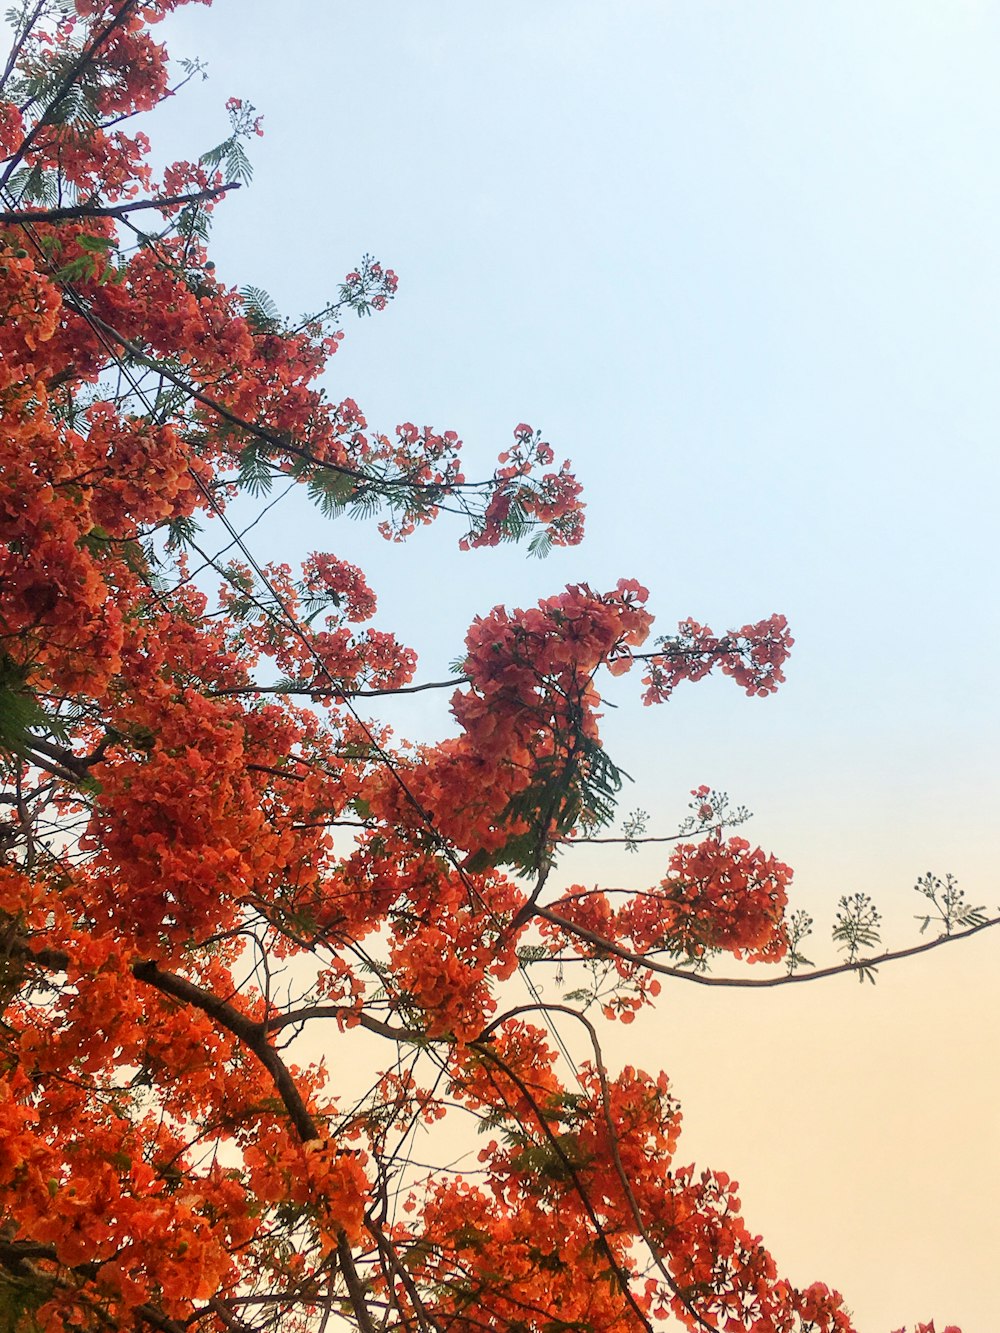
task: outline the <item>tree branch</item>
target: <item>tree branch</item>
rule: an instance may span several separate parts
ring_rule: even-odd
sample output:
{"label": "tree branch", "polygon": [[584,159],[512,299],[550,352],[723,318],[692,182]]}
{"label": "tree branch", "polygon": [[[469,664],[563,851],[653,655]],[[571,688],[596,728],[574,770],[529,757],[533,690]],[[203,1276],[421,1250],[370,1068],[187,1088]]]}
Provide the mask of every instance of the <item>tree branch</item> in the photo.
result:
{"label": "tree branch", "polygon": [[[320,1138],[319,1131],[288,1069],[267,1038],[267,1026],[251,1019],[232,1005],[177,974],[161,970],[155,961],[135,963],[130,970],[136,979],[199,1009],[236,1037],[253,1052],[270,1075],[301,1142]],[[360,1329],[364,1333],[377,1333],[367,1309],[363,1285],[358,1275],[346,1234],[342,1230],[338,1238],[338,1254]],[[38,963],[63,971],[70,960],[62,951],[39,951],[24,950]],[[180,1327],[151,1307],[140,1307],[138,1312],[148,1322],[168,1333],[179,1333]]]}
{"label": "tree branch", "polygon": [[400,1042],[426,1042],[433,1040],[420,1030],[397,1027],[380,1021],[348,1005],[325,1005],[319,1004],[275,1015],[265,1021],[264,1027],[267,1032],[276,1031],[317,1018],[353,1019],[357,1025],[378,1034]]}
{"label": "tree branch", "polygon": [[338,1255],[350,1297],[361,1333],[376,1333],[375,1325],[368,1311],[364,1288],[355,1266],[350,1245],[343,1230],[338,1237]]}
{"label": "tree branch", "polygon": [[64,287],[64,304],[85,320],[108,340],[157,373],[167,382],[179,389],[192,401],[212,412],[230,425],[271,446],[322,470],[346,477],[382,493],[397,491],[432,491],[436,493],[455,494],[464,491],[480,491],[495,484],[492,480],[479,483],[454,483],[444,486],[439,483],[418,482],[406,477],[379,477],[361,470],[320,458],[294,441],[240,416],[172,370],[165,362],[135,342],[125,337],[116,329],[94,313],[70,287]]}
{"label": "tree branch", "polygon": [[[470,1049],[476,1051],[480,1058],[492,1064],[511,1080],[528,1102],[539,1127],[552,1150],[558,1158],[572,1185],[594,1230],[597,1244],[603,1252],[616,1278],[623,1297],[647,1333],[654,1333],[652,1326],[640,1307],[632,1290],[630,1273],[614,1252],[605,1227],[598,1216],[576,1168],[564,1150],[532,1092],[514,1068],[485,1044],[477,1040],[470,1044]],[[497,1087],[497,1091],[506,1104],[502,1091]]]}
{"label": "tree branch", "polygon": [[[340,689],[326,685],[314,685],[306,680],[290,684],[252,685],[217,689],[208,692],[209,697],[217,697],[268,694],[282,696],[301,695],[316,698],[331,696],[343,699],[370,698],[420,693],[425,691],[459,687],[473,683],[469,676],[462,674],[444,680],[384,689]],[[729,649],[699,649],[695,650],[679,649],[646,654],[633,654],[631,660],[638,661],[654,658],[665,660],[675,660],[687,657],[716,657],[724,655]],[[637,838],[604,839],[588,838],[577,841],[629,842],[666,841],[671,839]]]}
{"label": "tree branch", "polygon": [[601,1092],[602,1109],[613,1165],[637,1231],[666,1284],[698,1325],[709,1333],[714,1333],[713,1327],[683,1294],[678,1284],[664,1264],[662,1255],[650,1236],[621,1158],[617,1132],[613,1121],[606,1066],[596,1028],[584,1013],[567,1005],[539,1002],[517,1006],[490,1024],[477,1040],[484,1041],[504,1022],[523,1013],[540,1012],[546,1015],[555,1011],[577,1020],[587,1031],[594,1056],[594,1070],[597,1076]]}
{"label": "tree branch", "polygon": [[199,1009],[235,1036],[254,1053],[270,1075],[299,1137],[304,1142],[321,1136],[289,1071],[273,1046],[267,1041],[267,1030],[264,1024],[256,1022],[225,1001],[175,973],[162,971],[155,961],[135,963],[131,970],[136,979]]}
{"label": "tree branch", "polygon": [[[42,1273],[35,1269],[33,1261],[39,1259],[56,1264],[60,1263],[55,1245],[27,1240],[0,1241],[0,1264],[12,1272],[24,1272],[31,1280],[42,1283],[51,1288],[65,1288],[68,1282],[55,1273]],[[185,1333],[185,1325],[171,1318],[150,1304],[141,1304],[133,1312],[147,1323],[165,1333]],[[100,1263],[88,1263],[72,1268],[71,1272],[93,1278],[99,1270]]]}
{"label": "tree branch", "polygon": [[567,920],[548,908],[536,906],[534,915],[591,944],[600,951],[654,972],[698,985],[739,988],[768,988],[811,981],[846,973],[863,973],[886,963],[928,952],[941,946],[959,941],[1000,924],[1000,917],[995,917],[959,933],[947,935],[910,947],[807,972],[786,974],[778,977],[756,978],[714,977],[659,963],[650,957],[629,950],[584,927]]}
{"label": "tree branch", "polygon": [[206,692],[209,697],[241,696],[259,694],[268,694],[280,696],[304,695],[311,698],[334,697],[340,699],[371,698],[419,693],[424,691],[460,687],[471,682],[469,677],[463,675],[444,680],[384,689],[340,689],[327,685],[313,685],[309,682],[301,682],[290,685],[253,685],[218,689]]}
{"label": "tree branch", "polygon": [[107,218],[122,219],[134,212],[149,209],[159,209],[195,203],[214,198],[241,187],[239,181],[216,187],[209,187],[196,192],[109,206],[86,204],[49,209],[25,210],[0,210],[0,224],[8,225],[34,223],[50,223],[70,220],[94,218]]}
{"label": "tree branch", "polygon": [[[130,969],[135,979],[198,1009],[241,1041],[254,1054],[269,1073],[301,1141],[305,1142],[320,1137],[319,1131],[295,1083],[280,1056],[267,1039],[267,1028],[265,1024],[255,1021],[226,1001],[176,973],[161,970],[155,960],[134,963]],[[61,950],[46,949],[32,950],[27,942],[22,942],[17,951],[30,960],[49,970],[66,971],[70,962],[69,954]]]}
{"label": "tree branch", "polygon": [[[412,1277],[400,1260],[395,1246],[373,1217],[366,1221],[366,1227],[378,1247],[380,1253],[406,1291],[421,1329],[426,1333],[429,1329],[438,1329],[438,1324],[427,1312],[423,1301]],[[400,1318],[404,1325],[404,1329],[408,1329],[408,1322],[400,1308]]]}

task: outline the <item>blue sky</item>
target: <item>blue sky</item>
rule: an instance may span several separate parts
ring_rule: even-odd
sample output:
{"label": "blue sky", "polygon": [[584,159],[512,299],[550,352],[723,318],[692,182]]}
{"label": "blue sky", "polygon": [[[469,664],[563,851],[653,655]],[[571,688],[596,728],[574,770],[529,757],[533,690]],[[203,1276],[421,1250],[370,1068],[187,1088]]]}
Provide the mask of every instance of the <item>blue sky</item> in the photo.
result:
{"label": "blue sky", "polygon": [[[244,96],[265,115],[254,184],[219,209],[214,257],[223,280],[261,285],[291,314],[321,306],[366,249],[400,273],[400,295],[385,315],[351,326],[329,376],[330,393],[354,396],[380,429],[404,420],[457,430],[466,442],[469,475],[483,475],[519,420],[534,423],[576,466],[589,502],[587,543],[537,563],[512,550],[459,555],[447,522],[397,548],[345,520],[332,527],[283,502],[258,532],[258,554],[292,559],[318,547],[363,564],[380,596],[380,622],[420,651],[420,678],[441,678],[473,616],[501,601],[523,606],[572,582],[640,578],[663,632],[687,614],[723,630],[782,610],[797,639],[786,687],[772,700],[748,701],[726,680],[684,689],[664,709],[642,710],[635,679],[616,683],[608,749],[637,779],[627,798],[670,832],[697,782],[723,787],[757,812],[750,835],[796,867],[799,902],[825,923],[840,892],[871,891],[884,911],[892,946],[915,938],[909,887],[927,868],[955,872],[974,900],[996,908],[1000,631],[996,587],[1000,167],[999,6],[983,2],[682,4],[656,0],[470,3],[222,0],[180,13],[166,29],[174,55],[206,57],[211,76],[159,113],[161,152],[190,158],[225,136],[224,99]],[[831,982],[770,997],[678,995],[620,1039],[619,1058],[667,1068],[686,1107],[688,1151],[741,1179],[747,1216],[799,1282],[821,1277],[844,1290],[865,1330],[931,1317],[980,1333],[993,1328],[994,1220],[982,1200],[1000,1184],[995,1132],[996,948],[988,938],[885,976],[876,990]],[[403,735],[428,740],[450,728],[444,701],[421,696],[391,711]],[[622,883],[658,876],[658,859],[593,857],[567,874]]]}

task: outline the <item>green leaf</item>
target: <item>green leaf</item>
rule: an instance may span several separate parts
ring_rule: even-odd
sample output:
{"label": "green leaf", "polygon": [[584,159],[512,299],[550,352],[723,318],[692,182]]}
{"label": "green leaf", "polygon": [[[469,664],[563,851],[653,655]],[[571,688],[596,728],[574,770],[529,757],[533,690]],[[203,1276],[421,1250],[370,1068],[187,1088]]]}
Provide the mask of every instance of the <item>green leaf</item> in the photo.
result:
{"label": "green leaf", "polygon": [[202,154],[199,159],[199,164],[209,167],[214,168],[219,166],[227,155],[232,141],[227,140],[213,148],[208,150]]}
{"label": "green leaf", "polygon": [[528,547],[528,555],[538,558],[545,558],[550,554],[553,544],[551,536],[547,530],[541,530],[531,540]]}
{"label": "green leaf", "polygon": [[247,318],[260,332],[276,332],[280,326],[280,313],[273,299],[264,289],[251,285],[240,288],[240,295]]}
{"label": "green leaf", "polygon": [[67,745],[69,738],[63,722],[43,707],[28,685],[30,668],[17,663],[6,654],[0,657],[0,750],[24,758],[30,757],[32,736],[38,733]]}
{"label": "green leaf", "polygon": [[234,139],[231,143],[225,156],[226,174],[231,181],[239,181],[247,184],[251,182],[253,174],[252,164],[241,144]]}
{"label": "green leaf", "polygon": [[183,548],[192,540],[199,530],[198,524],[191,517],[183,515],[168,521],[165,525],[167,533],[166,548],[171,551]]}
{"label": "green leaf", "polygon": [[255,497],[270,492],[273,482],[272,466],[267,456],[256,443],[251,443],[242,450],[239,457],[239,470],[237,476],[237,484]]}
{"label": "green leaf", "polygon": [[77,243],[85,250],[93,252],[105,252],[117,248],[117,242],[114,238],[101,236],[87,235],[82,235],[77,238]]}

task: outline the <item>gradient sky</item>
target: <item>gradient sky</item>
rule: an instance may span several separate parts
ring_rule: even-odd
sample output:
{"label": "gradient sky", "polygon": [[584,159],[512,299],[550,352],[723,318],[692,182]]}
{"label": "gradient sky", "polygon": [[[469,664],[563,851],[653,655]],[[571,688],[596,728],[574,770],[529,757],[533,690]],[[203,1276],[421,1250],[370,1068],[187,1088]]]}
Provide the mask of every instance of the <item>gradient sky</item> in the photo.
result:
{"label": "gradient sky", "polygon": [[[193,6],[166,26],[173,54],[207,58],[210,76],[158,113],[160,152],[190,158],[225,137],[224,98],[241,95],[264,113],[265,138],[254,143],[255,183],[219,209],[214,254],[223,281],[261,285],[292,315],[322,306],[365,249],[401,274],[400,295],[384,316],[350,325],[329,377],[331,394],[354,396],[379,429],[407,420],[457,430],[467,443],[469,475],[483,475],[519,420],[541,427],[559,456],[571,457],[586,488],[588,535],[585,545],[534,563],[511,549],[460,556],[447,521],[398,548],[345,519],[331,526],[284,501],[255,535],[258,556],[293,560],[318,547],[364,565],[381,600],[379,622],[420,651],[420,679],[442,678],[473,616],[502,601],[522,606],[582,579],[603,590],[624,575],[644,582],[661,632],[689,614],[722,630],[782,610],[797,639],[787,685],[773,699],[749,701],[725,679],[682,688],[667,707],[642,710],[635,678],[616,682],[606,732],[610,754],[637,778],[623,805],[651,811],[655,832],[673,831],[692,786],[707,781],[756,811],[749,835],[796,867],[797,900],[827,933],[839,893],[869,891],[883,910],[889,947],[917,941],[912,883],[925,870],[953,871],[974,901],[996,911],[1000,629],[996,593],[1000,167],[999,5],[984,0],[724,3],[657,0],[331,1],[217,0],[211,12]],[[875,989],[844,978],[764,993],[665,987],[657,1011],[608,1037],[611,1059],[669,1071],[686,1113],[680,1154],[740,1179],[746,1216],[794,1281],[825,1280],[844,1292],[864,1333],[932,1317],[974,1333],[996,1330],[998,944],[988,936],[885,971]],[[662,855],[608,857],[577,849],[566,877],[640,886],[661,875]],[[418,696],[390,710],[403,736],[429,740],[451,729],[444,697]]]}

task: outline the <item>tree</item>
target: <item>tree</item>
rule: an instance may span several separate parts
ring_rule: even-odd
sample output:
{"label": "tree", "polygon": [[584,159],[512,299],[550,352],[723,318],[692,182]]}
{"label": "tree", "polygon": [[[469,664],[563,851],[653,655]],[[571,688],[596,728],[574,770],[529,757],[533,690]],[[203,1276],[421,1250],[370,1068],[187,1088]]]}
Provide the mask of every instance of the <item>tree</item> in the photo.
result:
{"label": "tree", "polygon": [[[648,705],[717,667],[753,696],[778,687],[791,640],[781,615],[719,635],[690,619],[650,645],[646,590],[631,580],[603,593],[578,584],[526,611],[495,608],[472,626],[455,676],[414,685],[414,656],[390,636],[364,627],[376,604],[361,569],[318,552],[299,570],[260,562],[232,517],[236,498],[262,496],[274,482],[304,486],[323,512],[375,519],[393,541],[444,515],[466,548],[526,539],[534,553],[582,538],[580,486],[537,431],[523,423],[485,481],[466,480],[456,433],[400,425],[391,437],[370,429],[355,401],[328,402],[319,383],[346,314],[381,311],[397,291],[393,271],[366,257],[316,315],[285,321],[263,290],[225,286],[208,255],[215,205],[248,179],[254,108],[230,100],[231,134],[214,149],[154,176],[136,119],[177,90],[152,25],[183,0],[40,0],[22,5],[0,87],[0,386],[4,417],[0,536],[0,734],[3,743],[0,906],[3,940],[0,1111],[0,1307],[10,1328],[261,1329],[280,1326],[474,1330],[703,1328],[806,1331],[852,1328],[842,1297],[820,1284],[795,1290],[742,1219],[734,1181],[674,1164],[680,1115],[665,1075],[607,1068],[594,1015],[625,1022],[658,995],[661,977],[698,984],[772,985],[808,978],[803,914],[786,912],[789,869],[732,831],[740,819],[720,794],[698,787],[660,884],[634,894],[550,885],[566,841],[593,838],[612,819],[622,776],[599,743],[600,673],[640,672]],[[449,689],[461,735],[436,746],[398,746],[359,701],[428,688]],[[325,1025],[379,1043],[370,1091],[351,1104],[323,1062],[298,1066],[294,1039]],[[473,1170],[411,1163],[413,1131],[459,1118],[485,1133]],[[921,884],[939,934],[919,950],[995,924],[949,881]],[[835,930],[851,972],[872,975],[878,920],[870,901],[844,898]],[[563,966],[580,984],[560,1003],[542,1002],[533,977]],[[785,970],[720,978],[706,969],[722,953]],[[633,844],[647,835],[638,817],[623,835]]]}

